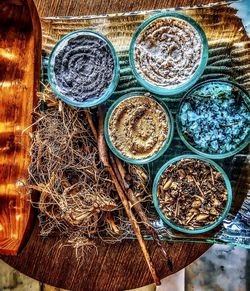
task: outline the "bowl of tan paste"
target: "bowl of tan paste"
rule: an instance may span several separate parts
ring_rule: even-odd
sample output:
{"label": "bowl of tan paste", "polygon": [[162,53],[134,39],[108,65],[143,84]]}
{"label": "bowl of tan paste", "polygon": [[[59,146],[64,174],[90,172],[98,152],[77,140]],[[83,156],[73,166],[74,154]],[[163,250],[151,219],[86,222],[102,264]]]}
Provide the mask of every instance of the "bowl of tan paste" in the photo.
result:
{"label": "bowl of tan paste", "polygon": [[152,161],[160,157],[167,149],[172,141],[174,128],[172,115],[168,108],[164,103],[159,101],[153,96],[148,93],[138,92],[134,92],[126,94],[114,102],[107,112],[105,120],[105,137],[108,145],[112,152],[121,159],[128,163],[139,164],[144,164]]}
{"label": "bowl of tan paste", "polygon": [[202,74],[206,66],[208,57],[208,45],[205,33],[202,29],[191,17],[173,12],[166,12],[151,17],[141,24],[135,32],[132,38],[129,51],[129,58],[132,71],[138,82],[146,89],[156,94],[168,96],[178,94],[186,90],[196,83]]}

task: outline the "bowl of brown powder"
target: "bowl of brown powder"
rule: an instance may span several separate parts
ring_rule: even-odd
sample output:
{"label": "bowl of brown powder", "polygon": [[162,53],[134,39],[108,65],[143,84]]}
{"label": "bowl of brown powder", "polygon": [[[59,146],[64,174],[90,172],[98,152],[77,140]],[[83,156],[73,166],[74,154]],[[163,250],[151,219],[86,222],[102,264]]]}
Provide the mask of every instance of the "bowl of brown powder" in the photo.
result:
{"label": "bowl of brown powder", "polygon": [[129,163],[142,164],[150,162],[160,157],[167,149],[172,141],[174,125],[172,115],[166,105],[158,100],[148,93],[144,94],[141,92],[133,92],[125,95],[118,99],[110,108],[107,113],[105,121],[105,135],[107,143],[110,148],[116,156]]}

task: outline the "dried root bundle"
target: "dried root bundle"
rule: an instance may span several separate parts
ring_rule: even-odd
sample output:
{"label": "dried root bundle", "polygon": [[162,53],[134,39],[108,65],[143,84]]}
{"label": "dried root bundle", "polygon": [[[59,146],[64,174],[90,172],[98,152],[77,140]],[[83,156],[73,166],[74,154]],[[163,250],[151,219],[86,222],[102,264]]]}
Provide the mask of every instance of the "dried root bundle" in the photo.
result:
{"label": "dried root bundle", "polygon": [[[109,174],[100,160],[95,136],[91,131],[89,122],[83,109],[79,109],[68,106],[56,100],[48,86],[40,96],[40,104],[35,113],[37,117],[36,129],[32,136],[33,142],[31,150],[31,164],[29,169],[30,179],[29,187],[41,193],[39,203],[34,203],[39,209],[39,216],[42,236],[47,236],[52,233],[63,235],[66,244],[70,244],[76,247],[87,245],[97,236],[109,242],[115,242],[132,235],[132,230]],[[137,195],[138,199],[147,203],[148,193],[147,188],[148,178],[144,170],[136,166],[129,166],[128,170],[127,179]]]}
{"label": "dried root bundle", "polygon": [[40,201],[33,204],[39,208],[39,217],[41,229],[41,235],[46,236],[51,234],[60,235],[64,247],[70,246],[75,248],[76,254],[78,259],[88,250],[95,247],[95,239],[98,237],[107,242],[116,242],[135,235],[137,238],[151,274],[157,286],[160,282],[143,238],[142,226],[154,239],[170,269],[172,268],[172,262],[162,246],[157,233],[152,227],[148,209],[151,204],[148,188],[148,176],[143,168],[133,165],[125,165],[108,151],[104,135],[103,125],[105,109],[99,106],[98,111],[88,111],[71,107],[58,101],[49,87],[45,87],[44,93],[40,93],[40,106],[33,114],[37,114],[36,129],[32,137],[33,141],[31,151],[31,157],[29,187],[40,193]]}

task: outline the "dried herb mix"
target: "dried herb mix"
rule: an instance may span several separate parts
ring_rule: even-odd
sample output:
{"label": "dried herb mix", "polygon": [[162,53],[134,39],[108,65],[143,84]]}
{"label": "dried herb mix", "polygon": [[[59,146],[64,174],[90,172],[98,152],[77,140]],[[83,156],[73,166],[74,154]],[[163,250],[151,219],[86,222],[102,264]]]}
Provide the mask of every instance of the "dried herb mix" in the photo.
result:
{"label": "dried herb mix", "polygon": [[144,159],[152,156],[161,150],[166,142],[169,132],[169,120],[166,112],[162,106],[156,101],[150,97],[143,95],[145,96],[133,96],[125,99],[117,105],[111,114],[108,126],[109,134],[111,141],[116,149],[121,152],[121,154],[129,158],[136,159]]}
{"label": "dried herb mix", "polygon": [[187,140],[195,147],[200,150],[207,153],[216,153],[223,154],[234,150],[250,135],[250,111],[244,101],[245,93],[239,90],[238,88],[226,83],[213,82],[211,83],[207,83],[193,91],[183,103],[181,107],[179,115],[182,131]]}
{"label": "dried herb mix", "polygon": [[200,228],[215,223],[224,210],[227,200],[227,190],[223,176],[218,170],[208,163],[197,159],[185,158],[171,165],[166,169],[161,178],[158,185],[157,194],[159,202],[159,206],[164,215],[172,222],[183,227],[190,229]]}
{"label": "dried herb mix", "polygon": [[190,24],[187,21],[173,17],[163,17],[154,20],[150,23],[147,26],[139,35],[136,42],[134,51],[135,57],[135,65],[138,72],[149,82],[155,85],[166,88],[175,88],[191,79],[191,78],[200,64],[203,46],[201,38],[197,30]]}
{"label": "dried herb mix", "polygon": [[114,68],[114,61],[111,50],[107,43],[98,36],[87,34],[84,32],[78,32],[75,36],[70,38],[61,48],[59,45],[59,50],[55,58],[54,70],[54,74],[59,92],[75,101],[81,102],[86,100],[99,98],[105,92],[113,80]]}

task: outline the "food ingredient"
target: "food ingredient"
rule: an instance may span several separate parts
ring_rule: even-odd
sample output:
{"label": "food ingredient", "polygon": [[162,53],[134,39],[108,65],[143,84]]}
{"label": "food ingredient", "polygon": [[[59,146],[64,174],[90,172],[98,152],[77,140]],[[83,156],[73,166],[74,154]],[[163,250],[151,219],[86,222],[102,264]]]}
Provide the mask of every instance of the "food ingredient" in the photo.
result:
{"label": "food ingredient", "polygon": [[195,158],[185,158],[167,167],[162,176],[159,182],[157,193],[160,208],[164,215],[172,222],[182,227],[190,229],[195,229],[215,223],[224,210],[227,200],[227,190],[223,176],[215,167],[208,163]]}
{"label": "food ingredient", "polygon": [[135,96],[129,97],[120,102],[113,110],[110,116],[108,124],[108,130],[111,141],[114,146],[120,153],[126,157],[139,160],[151,157],[162,149],[167,140],[169,132],[169,119],[167,114],[163,107],[155,100],[148,96],[142,95]]}
{"label": "food ingredient", "polygon": [[[40,193],[40,198],[38,202],[33,201],[33,205],[39,209],[40,233],[46,237],[51,235],[58,236],[62,239],[62,245],[73,246],[78,252],[78,259],[87,248],[95,246],[96,236],[107,242],[115,242],[131,236],[133,232],[131,225],[127,218],[109,174],[100,160],[96,141],[87,121],[85,110],[69,106],[57,100],[50,87],[46,86],[43,92],[39,94],[39,106],[34,113],[37,117],[36,128],[32,136],[31,163],[29,169],[29,183],[27,187]],[[147,173],[140,166],[128,165],[126,172],[126,176],[129,180],[131,190],[138,199],[138,203],[142,202],[142,208],[147,207],[149,194]]]}
{"label": "food ingredient", "polygon": [[114,61],[110,47],[106,41],[94,34],[83,32],[79,32],[72,36],[70,36],[68,40],[64,40],[63,44],[58,46],[54,54],[56,53],[53,71],[56,82],[57,90],[62,94],[76,101],[81,102],[87,100],[98,98],[103,95],[113,80],[114,70]]}
{"label": "food ingredient", "polygon": [[193,76],[201,61],[202,51],[203,47],[201,38],[197,30],[190,24],[187,21],[173,17],[162,17],[154,20],[147,25],[145,29],[142,30],[137,38],[134,50],[134,58],[136,70],[145,80],[154,85],[166,88],[175,88],[185,83]]}
{"label": "food ingredient", "polygon": [[189,143],[203,152],[210,153],[216,153],[223,154],[234,150],[247,138],[249,138],[250,130],[250,109],[244,101],[244,92],[242,92],[236,87],[223,83],[214,82],[209,84],[205,84],[199,88],[195,89],[184,101],[180,109],[179,117],[181,125],[181,130]]}

